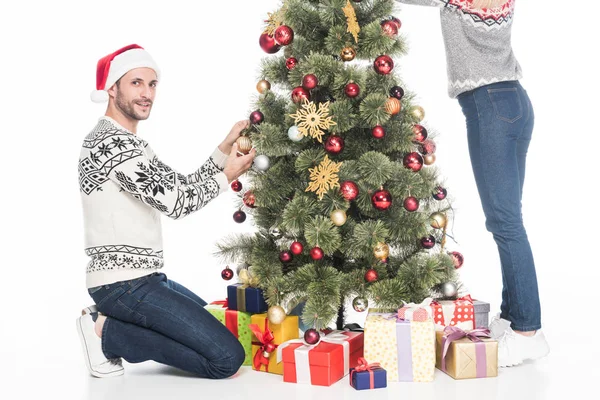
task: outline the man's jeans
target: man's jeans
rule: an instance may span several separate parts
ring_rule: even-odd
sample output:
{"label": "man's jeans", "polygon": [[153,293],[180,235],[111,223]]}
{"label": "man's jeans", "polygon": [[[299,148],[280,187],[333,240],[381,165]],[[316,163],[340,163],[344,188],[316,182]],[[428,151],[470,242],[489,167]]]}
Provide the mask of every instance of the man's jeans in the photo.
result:
{"label": "man's jeans", "polygon": [[508,81],[488,85],[460,94],[458,99],[466,119],[469,149],[474,175],[486,219],[486,227],[493,235],[499,250],[503,282],[501,317],[510,321],[513,329],[521,331],[533,331],[541,328],[541,313],[534,259],[523,223],[521,209],[521,203],[525,173],[526,157],[534,125],[534,112],[528,95],[518,81]]}
{"label": "man's jeans", "polygon": [[105,356],[110,359],[120,357],[131,363],[137,363],[149,360],[176,367],[203,377],[216,379],[229,377],[237,372],[245,359],[244,349],[234,335],[205,309],[206,302],[189,290],[166,277],[164,273],[155,273],[140,278],[92,288],[89,292],[101,313],[107,316],[102,333],[102,345]]}

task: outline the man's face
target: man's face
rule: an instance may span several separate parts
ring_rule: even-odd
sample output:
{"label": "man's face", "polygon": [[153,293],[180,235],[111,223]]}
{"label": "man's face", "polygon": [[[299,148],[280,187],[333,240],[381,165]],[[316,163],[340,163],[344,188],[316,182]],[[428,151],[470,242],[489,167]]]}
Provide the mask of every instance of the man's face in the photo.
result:
{"label": "man's face", "polygon": [[114,85],[109,91],[114,97],[115,105],[119,111],[131,119],[139,121],[146,120],[149,116],[156,93],[156,88],[158,83],[155,71],[149,68],[138,68],[130,71],[119,79],[119,83]]}

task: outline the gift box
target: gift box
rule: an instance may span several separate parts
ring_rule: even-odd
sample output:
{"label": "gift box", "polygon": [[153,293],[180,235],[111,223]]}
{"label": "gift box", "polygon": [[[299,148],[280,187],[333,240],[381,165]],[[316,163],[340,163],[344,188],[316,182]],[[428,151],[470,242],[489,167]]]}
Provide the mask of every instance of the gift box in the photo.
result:
{"label": "gift box", "polygon": [[299,337],[298,316],[287,316],[282,324],[272,324],[268,320],[266,313],[252,315],[250,328],[253,334],[252,339],[252,365],[254,370],[267,372],[282,375],[284,371],[283,364],[277,362],[277,354],[276,350],[279,345],[283,343]]}
{"label": "gift box", "polygon": [[359,366],[359,359],[363,356],[364,342],[364,336],[362,332],[333,331],[323,336],[317,345],[308,345],[301,339],[289,341],[278,346],[278,361],[283,361],[284,371],[284,382],[297,383],[303,383],[322,386],[329,386],[343,378],[353,368]]}
{"label": "gift box", "polygon": [[473,301],[469,295],[455,300],[449,300],[433,301],[431,304],[432,313],[437,331],[441,331],[447,326],[455,326],[465,330],[471,330],[475,329],[475,314]]}
{"label": "gift box", "polygon": [[365,324],[365,334],[364,357],[370,361],[379,363],[387,372],[387,381],[394,381],[430,382],[434,379],[436,357],[435,350],[435,328],[431,317],[426,313],[427,317],[425,321],[408,320],[398,318],[398,313],[385,313],[375,309],[370,309]]}
{"label": "gift box", "polygon": [[489,338],[489,330],[485,329],[478,329],[471,331],[465,331],[459,328],[453,327],[446,327],[443,332],[440,331],[436,332],[436,344],[437,350],[436,367],[455,379],[466,379],[475,378],[496,377],[498,373],[498,343],[496,340]]}
{"label": "gift box", "polygon": [[482,301],[477,300],[473,300],[473,303],[475,315],[475,327],[478,328],[484,328],[484,329],[489,327],[489,320],[490,304]]}
{"label": "gift box", "polygon": [[258,314],[266,312],[268,308],[263,295],[263,291],[261,289],[247,286],[247,285],[238,283],[227,287],[228,299],[228,308],[232,310],[242,311],[254,314]]}
{"label": "gift box", "polygon": [[232,332],[238,339],[242,345],[246,356],[243,365],[247,366],[251,365],[252,357],[252,333],[249,327],[251,321],[251,317],[249,313],[239,311],[231,310],[226,307],[226,301],[217,301],[205,306],[205,309],[226,326],[228,330]]}
{"label": "gift box", "polygon": [[359,364],[356,368],[351,368],[350,373],[350,385],[357,390],[374,389],[387,387],[387,379],[386,370],[382,368],[378,363],[370,364],[367,363],[366,359],[360,357]]}

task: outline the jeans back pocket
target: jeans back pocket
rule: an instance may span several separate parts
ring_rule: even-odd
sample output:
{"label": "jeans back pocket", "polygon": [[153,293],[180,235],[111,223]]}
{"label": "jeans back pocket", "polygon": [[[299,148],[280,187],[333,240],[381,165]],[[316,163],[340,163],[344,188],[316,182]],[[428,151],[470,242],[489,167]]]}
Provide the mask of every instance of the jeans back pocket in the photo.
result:
{"label": "jeans back pocket", "polygon": [[514,123],[523,117],[523,111],[522,104],[517,87],[507,88],[488,89],[488,96],[494,108],[496,117],[501,120],[510,123]]}

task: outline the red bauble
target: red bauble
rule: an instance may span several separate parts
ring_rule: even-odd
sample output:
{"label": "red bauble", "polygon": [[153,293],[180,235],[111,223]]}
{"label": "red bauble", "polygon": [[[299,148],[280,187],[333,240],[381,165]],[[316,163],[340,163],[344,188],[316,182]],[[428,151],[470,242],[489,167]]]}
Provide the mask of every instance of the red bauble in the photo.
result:
{"label": "red bauble", "polygon": [[461,268],[464,262],[464,258],[462,254],[460,252],[454,251],[450,253],[451,258],[452,258],[455,269],[457,269]]}
{"label": "red bauble", "polygon": [[264,116],[262,112],[258,110],[251,113],[249,118],[251,123],[255,125],[257,125],[261,124],[264,120]]}
{"label": "red bauble", "polygon": [[280,261],[284,263],[288,263],[292,261],[293,257],[292,258],[292,253],[289,251],[285,250],[280,252],[279,257]]}
{"label": "red bauble", "polygon": [[424,142],[428,135],[426,128],[421,125],[417,124],[413,126],[414,139],[419,142]]}
{"label": "red bauble", "polygon": [[246,219],[246,213],[240,210],[239,210],[235,212],[233,216],[234,221],[238,223],[243,223]]}
{"label": "red bauble", "polygon": [[384,34],[389,37],[393,38],[397,36],[399,27],[398,26],[395,22],[390,20],[386,20],[381,23],[381,27]]}
{"label": "red bauble", "polygon": [[433,198],[439,201],[440,201],[446,198],[447,194],[447,190],[444,188],[440,186],[438,186],[435,190],[433,194],[432,193]]}
{"label": "red bauble", "polygon": [[400,29],[402,25],[400,19],[396,18],[398,17],[390,16],[389,19],[390,21],[395,23],[397,27],[398,31]]}
{"label": "red bauble", "polygon": [[250,208],[254,208],[256,207],[255,202],[256,199],[254,193],[251,191],[247,191],[243,196],[243,202],[246,206]]}
{"label": "red bauble", "polygon": [[268,35],[267,33],[264,33],[260,36],[259,43],[261,47],[266,53],[271,54],[277,53],[280,49],[281,48],[275,41],[273,37]]}
{"label": "red bauble", "polygon": [[430,249],[434,247],[436,243],[435,238],[431,235],[421,238],[421,243],[422,247],[426,249]]}
{"label": "red bauble", "polygon": [[411,169],[412,171],[417,172],[421,170],[423,166],[423,162],[424,162],[423,158],[419,153],[415,152],[411,152],[406,155],[403,160],[403,165],[407,168]]}
{"label": "red bauble", "polygon": [[281,25],[275,30],[274,35],[274,39],[277,44],[282,46],[286,46],[292,43],[294,36],[294,31],[290,27],[285,25]]}
{"label": "red bauble", "polygon": [[235,192],[240,192],[242,189],[242,184],[239,180],[235,179],[237,180],[232,181],[231,186],[232,190]]}
{"label": "red bauble", "polygon": [[359,85],[353,82],[349,83],[345,86],[345,93],[347,97],[353,98],[357,97],[360,93],[360,89]]}
{"label": "red bauble", "polygon": [[316,75],[312,74],[308,74],[303,77],[302,86],[307,90],[311,90],[318,86],[318,79]]}
{"label": "red bauble", "polygon": [[387,55],[378,56],[374,63],[374,68],[377,73],[382,75],[386,75],[390,73],[393,69],[394,67],[394,63],[392,59],[392,58]]}
{"label": "red bauble", "polygon": [[318,344],[321,339],[320,334],[316,329],[312,328],[307,330],[306,330],[304,334],[304,340],[307,344],[311,345],[315,345]]}
{"label": "red bauble", "polygon": [[390,89],[390,96],[396,98],[401,101],[405,94],[403,88],[399,86],[395,86]]}
{"label": "red bauble", "polygon": [[233,270],[228,267],[230,266],[228,266],[224,269],[223,269],[221,273],[222,279],[228,281],[232,279],[234,275],[234,274]]}
{"label": "red bauble", "polygon": [[303,250],[303,246],[301,242],[296,241],[292,243],[290,247],[290,251],[295,255],[299,255],[302,254]]}
{"label": "red bauble", "polygon": [[300,86],[295,88],[292,91],[291,98],[292,96],[292,101],[297,104],[302,102],[305,98],[306,99],[308,100],[309,96],[309,92],[304,88]]}
{"label": "red bauble", "polygon": [[336,155],[341,153],[343,150],[345,145],[344,140],[341,136],[335,135],[331,135],[333,136],[329,136],[324,145],[326,152],[332,155]]}
{"label": "red bauble", "polygon": [[436,146],[435,142],[429,139],[425,139],[419,146],[419,152],[424,155],[429,155],[434,154],[436,150]]}
{"label": "red bauble", "polygon": [[289,70],[291,70],[297,66],[298,61],[295,57],[291,57],[286,60],[286,68]]}
{"label": "red bauble", "polygon": [[419,201],[416,197],[412,196],[408,196],[404,201],[404,207],[407,211],[412,212],[418,210],[419,206]]}
{"label": "red bauble", "polygon": [[378,274],[376,270],[374,269],[369,269],[365,274],[365,276],[364,277],[367,282],[373,282],[378,280]]}
{"label": "red bauble", "polygon": [[346,200],[351,201],[355,200],[359,193],[359,189],[355,182],[349,181],[344,181],[340,186],[340,191],[342,195]]}
{"label": "red bauble", "polygon": [[389,191],[384,189],[380,189],[374,193],[371,199],[373,205],[377,210],[384,211],[388,209],[392,204],[392,197]]}
{"label": "red bauble", "polygon": [[372,130],[372,136],[377,139],[381,139],[385,137],[386,133],[384,128],[380,125],[376,125]]}
{"label": "red bauble", "polygon": [[324,253],[322,249],[318,247],[313,247],[310,252],[310,254],[313,260],[317,261],[322,259],[324,255]]}

